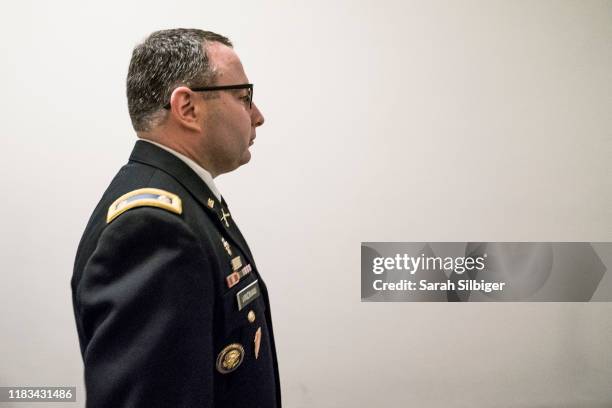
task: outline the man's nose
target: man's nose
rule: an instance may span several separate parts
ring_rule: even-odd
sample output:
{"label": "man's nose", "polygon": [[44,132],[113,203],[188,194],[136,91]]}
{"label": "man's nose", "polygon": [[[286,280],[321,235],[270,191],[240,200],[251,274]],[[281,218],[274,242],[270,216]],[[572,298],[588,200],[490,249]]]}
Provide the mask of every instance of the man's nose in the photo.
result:
{"label": "man's nose", "polygon": [[264,122],[265,120],[261,112],[255,103],[253,103],[252,106],[252,110],[251,114],[252,122],[255,128],[256,127],[261,126]]}

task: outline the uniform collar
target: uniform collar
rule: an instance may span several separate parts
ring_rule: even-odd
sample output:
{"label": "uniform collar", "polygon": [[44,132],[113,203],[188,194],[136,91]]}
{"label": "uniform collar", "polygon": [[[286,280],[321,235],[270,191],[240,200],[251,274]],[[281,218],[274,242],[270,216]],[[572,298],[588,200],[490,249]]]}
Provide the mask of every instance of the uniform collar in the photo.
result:
{"label": "uniform collar", "polygon": [[221,195],[215,184],[211,173],[199,165],[194,161],[188,157],[164,145],[150,140],[144,139],[138,139],[150,143],[158,147],[167,151],[182,160],[186,164],[204,181],[211,191],[219,201],[223,201]]}
{"label": "uniform collar", "polygon": [[[214,195],[209,187],[195,171],[176,155],[157,145],[138,139],[130,156],[130,161],[154,167],[170,175],[180,184],[197,200],[219,229],[225,232],[226,236],[240,249],[255,268],[255,264],[251,252],[229,211],[227,204],[224,200],[213,200]],[[225,223],[224,218],[230,219]]]}

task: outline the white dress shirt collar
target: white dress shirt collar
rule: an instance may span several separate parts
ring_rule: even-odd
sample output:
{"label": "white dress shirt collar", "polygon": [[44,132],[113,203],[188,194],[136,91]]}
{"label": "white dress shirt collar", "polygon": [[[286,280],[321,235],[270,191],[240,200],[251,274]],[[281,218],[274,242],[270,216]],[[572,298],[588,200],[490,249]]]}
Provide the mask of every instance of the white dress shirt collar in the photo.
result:
{"label": "white dress shirt collar", "polygon": [[168,147],[156,142],[149,140],[140,138],[140,140],[153,144],[165,150],[174,155],[180,159],[186,164],[203,180],[216,197],[218,201],[221,201],[221,195],[216,186],[213,179],[212,175],[206,170],[196,163],[196,162],[182,154]]}

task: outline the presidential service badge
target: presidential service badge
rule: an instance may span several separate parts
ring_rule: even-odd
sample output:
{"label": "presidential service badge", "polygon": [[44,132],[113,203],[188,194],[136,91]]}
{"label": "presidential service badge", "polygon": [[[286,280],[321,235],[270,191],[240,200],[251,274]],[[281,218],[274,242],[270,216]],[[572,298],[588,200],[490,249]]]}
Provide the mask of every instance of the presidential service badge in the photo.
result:
{"label": "presidential service badge", "polygon": [[217,358],[216,365],[217,370],[222,374],[226,374],[231,372],[238,368],[242,362],[244,358],[244,349],[241,344],[236,343],[232,343],[224,348],[219,354]]}

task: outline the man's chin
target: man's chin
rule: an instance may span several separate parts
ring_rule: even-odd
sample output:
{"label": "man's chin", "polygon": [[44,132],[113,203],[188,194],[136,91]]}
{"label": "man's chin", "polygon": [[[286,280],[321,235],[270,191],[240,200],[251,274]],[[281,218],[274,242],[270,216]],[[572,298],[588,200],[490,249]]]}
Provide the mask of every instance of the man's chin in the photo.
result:
{"label": "man's chin", "polygon": [[251,154],[249,150],[247,149],[241,158],[240,163],[241,166],[247,163],[251,160]]}

